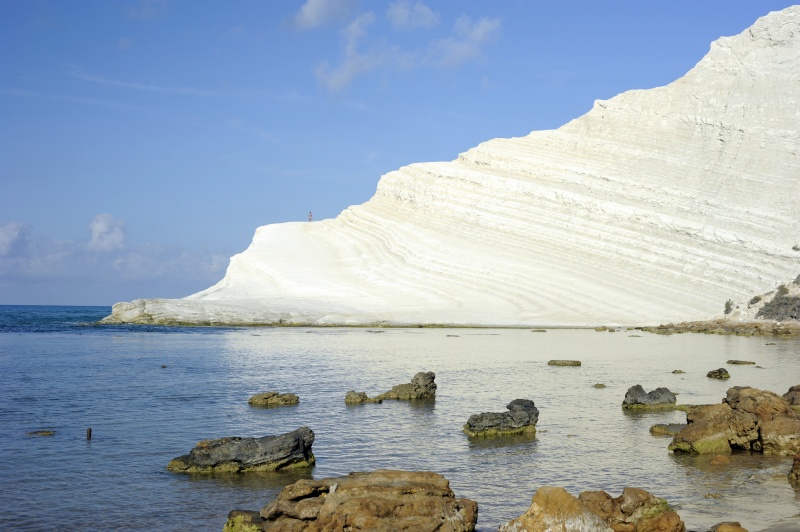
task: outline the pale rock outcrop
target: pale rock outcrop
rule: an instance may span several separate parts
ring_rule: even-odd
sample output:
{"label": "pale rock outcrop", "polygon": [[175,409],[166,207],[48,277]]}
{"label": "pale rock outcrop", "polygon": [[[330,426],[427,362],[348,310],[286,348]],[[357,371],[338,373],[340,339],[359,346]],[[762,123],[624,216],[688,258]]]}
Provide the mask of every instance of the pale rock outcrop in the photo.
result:
{"label": "pale rock outcrop", "polygon": [[298,481],[285,487],[276,499],[261,509],[260,514],[238,510],[231,511],[224,530],[228,532],[257,531],[280,531],[387,530],[458,532],[475,530],[478,514],[478,504],[468,499],[456,499],[447,479],[436,473],[384,470],[379,470],[367,473],[354,473],[341,477]]}
{"label": "pale rock outcrop", "polygon": [[258,228],[249,249],[233,257],[223,280],[206,290],[179,300],[150,299],[116,304],[106,323],[346,325],[366,324],[543,325],[651,324],[707,319],[722,313],[726,301],[742,301],[797,277],[800,254],[800,18],[800,5],[761,17],[741,34],[716,40],[707,54],[683,78],[660,88],[628,91],[606,101],[597,100],[589,112],[555,130],[534,132],[525,137],[490,140],[461,154],[455,161],[412,164],[382,176],[372,199],[329,220],[269,225]]}

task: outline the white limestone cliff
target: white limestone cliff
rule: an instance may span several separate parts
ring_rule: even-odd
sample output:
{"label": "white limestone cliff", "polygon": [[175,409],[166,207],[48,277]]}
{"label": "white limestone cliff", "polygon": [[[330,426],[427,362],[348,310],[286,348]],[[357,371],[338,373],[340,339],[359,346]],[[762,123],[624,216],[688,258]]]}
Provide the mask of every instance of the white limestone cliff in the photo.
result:
{"label": "white limestone cliff", "polygon": [[800,274],[800,5],[764,16],[740,35],[718,39],[704,58],[682,78],[662,88],[626,92],[606,101],[597,101],[590,112],[554,131],[536,131],[525,137],[490,140],[460,155],[456,161],[413,164],[382,176],[373,198],[329,220],[258,227],[250,248],[232,258],[224,279],[211,288],[180,300],[140,300],[115,305],[109,322],[228,324],[271,323],[330,325],[381,324],[491,325],[495,326],[637,324],[704,319],[721,314],[726,300],[742,301]]}

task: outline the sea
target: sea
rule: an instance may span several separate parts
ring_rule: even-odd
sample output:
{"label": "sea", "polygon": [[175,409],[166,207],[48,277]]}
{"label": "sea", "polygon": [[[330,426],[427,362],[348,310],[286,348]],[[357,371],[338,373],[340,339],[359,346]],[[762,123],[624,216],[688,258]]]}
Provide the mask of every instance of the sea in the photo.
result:
{"label": "sea", "polygon": [[[670,439],[649,434],[652,424],[685,422],[684,412],[626,413],[620,404],[632,385],[670,388],[682,404],[719,403],[731,385],[752,386],[782,394],[800,381],[800,338],[750,337],[685,334],[663,336],[635,330],[430,328],[180,327],[97,324],[111,307],[0,306],[0,456],[5,463],[0,479],[0,530],[222,530],[230,510],[263,508],[284,486],[302,478],[323,478],[383,468],[432,471],[445,475],[456,495],[478,501],[478,530],[492,530],[525,512],[539,486],[561,486],[574,495],[586,490],[604,490],[616,498],[626,486],[642,488],[672,504],[691,530],[704,530],[721,521],[738,521],[751,532],[782,524],[781,530],[800,530],[800,495],[787,483],[792,457],[770,457],[744,452],[731,454],[728,464],[718,465],[708,456],[674,455],[667,450]],[[170,459],[188,453],[199,440],[229,436],[255,437],[289,432],[303,425],[314,430],[315,467],[286,472],[186,476],[165,470]],[[461,429],[471,414],[504,410],[516,398],[533,400],[540,411],[535,437],[468,438]],[[378,394],[409,380],[419,371],[435,371],[438,388],[435,402],[344,405],[347,390]],[[276,408],[249,407],[248,397],[265,391],[292,392],[301,397],[299,405]],[[707,378],[707,373],[723,366],[732,374],[727,382]],[[581,367],[548,366],[550,359],[581,360]],[[754,365],[729,365],[728,359],[751,360]]]}

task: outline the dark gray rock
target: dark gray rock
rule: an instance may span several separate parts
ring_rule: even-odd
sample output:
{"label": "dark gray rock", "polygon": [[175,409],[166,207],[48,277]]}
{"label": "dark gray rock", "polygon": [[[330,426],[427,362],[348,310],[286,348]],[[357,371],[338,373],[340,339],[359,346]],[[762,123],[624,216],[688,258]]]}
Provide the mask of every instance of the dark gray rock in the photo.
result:
{"label": "dark gray rock", "polygon": [[538,420],[539,411],[535,406],[533,401],[525,399],[516,399],[507,405],[508,412],[494,412],[471,415],[462,430],[470,436],[508,435],[526,433],[535,433],[535,426]]}
{"label": "dark gray rock", "polygon": [[676,397],[671,391],[664,387],[660,387],[650,392],[645,392],[642,386],[637,384],[628,389],[622,404],[623,409],[656,409],[673,408],[676,402]]}
{"label": "dark gray rock", "polygon": [[710,371],[707,373],[707,377],[722,380],[730,378],[729,372],[724,368],[718,368],[720,369]]}
{"label": "dark gray rock", "polygon": [[316,461],[311,449],[314,439],[314,433],[309,427],[302,427],[288,433],[254,438],[229,437],[200,441],[189,454],[174,458],[166,468],[171,471],[186,473],[268,471],[293,467],[308,467]]}

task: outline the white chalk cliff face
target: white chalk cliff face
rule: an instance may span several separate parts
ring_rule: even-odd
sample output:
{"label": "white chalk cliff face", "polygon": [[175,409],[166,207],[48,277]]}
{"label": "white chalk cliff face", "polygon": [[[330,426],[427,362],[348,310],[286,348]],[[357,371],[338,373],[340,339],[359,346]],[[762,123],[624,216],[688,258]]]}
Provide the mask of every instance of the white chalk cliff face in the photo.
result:
{"label": "white chalk cliff face", "polygon": [[536,131],[525,137],[490,140],[460,155],[456,161],[413,164],[382,176],[374,197],[331,220],[270,225],[258,228],[249,249],[233,257],[225,277],[213,287],[180,300],[142,300],[114,305],[111,322],[229,324],[270,323],[330,325],[381,324],[421,324],[510,326],[541,325],[653,324],[721,315],[726,300],[741,301],[800,274],[800,5],[765,16],[740,35],[716,40],[707,55],[684,77],[662,88],[626,92],[606,101],[597,101],[590,112],[554,131]]}

